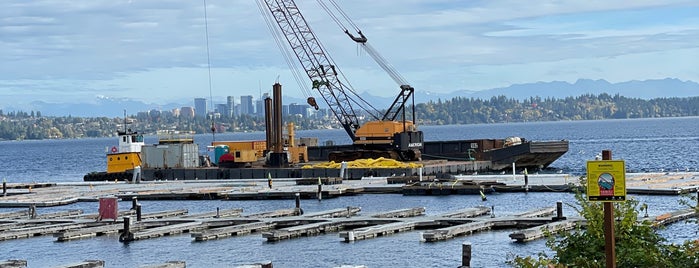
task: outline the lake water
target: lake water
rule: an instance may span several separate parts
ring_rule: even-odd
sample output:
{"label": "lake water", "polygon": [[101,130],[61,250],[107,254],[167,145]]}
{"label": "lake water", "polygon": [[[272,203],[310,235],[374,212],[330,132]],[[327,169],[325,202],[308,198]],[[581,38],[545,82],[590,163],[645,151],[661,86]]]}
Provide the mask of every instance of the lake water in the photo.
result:
{"label": "lake water", "polygon": [[[334,267],[342,265],[366,265],[370,267],[454,267],[460,265],[461,245],[465,240],[473,244],[473,267],[504,267],[509,254],[530,255],[545,250],[543,240],[523,244],[513,243],[507,235],[513,230],[496,230],[436,243],[420,242],[420,230],[351,243],[343,243],[336,233],[269,243],[258,234],[197,243],[187,234],[123,244],[114,236],[101,237],[61,243],[49,236],[0,242],[0,259],[27,259],[30,267],[57,266],[89,259],[104,259],[109,267],[134,267],[173,260],[185,260],[188,267],[225,267],[268,260],[273,261],[275,267]],[[699,171],[699,117],[680,118],[590,121],[547,122],[473,125],[421,126],[427,140],[494,138],[518,136],[531,140],[570,140],[570,151],[552,164],[551,168],[574,174],[585,173],[585,162],[592,159],[604,149],[613,150],[613,159],[625,159],[629,172]],[[74,140],[0,141],[0,177],[10,182],[78,182],[86,172],[102,171],[106,168],[104,158],[105,148],[116,144],[114,137]],[[572,202],[573,196],[569,193],[494,193],[483,203],[478,196],[436,196],[362,195],[317,201],[303,200],[301,206],[308,212],[354,206],[362,206],[362,213],[368,213],[413,207],[426,207],[428,215],[479,205],[494,206],[496,215],[506,215],[536,208],[554,205],[556,201]],[[144,213],[174,209],[187,209],[192,213],[231,208],[244,208],[244,214],[293,207],[293,200],[245,201],[216,201],[142,201]],[[676,196],[632,196],[649,205],[649,215],[658,214],[681,208]],[[662,230],[663,236],[675,242],[697,237],[697,224],[678,223]],[[331,140],[338,144],[348,144],[349,140],[343,130],[297,131],[297,137],[319,137],[319,141]],[[66,206],[39,209],[39,213],[72,209],[82,209],[87,213],[97,213],[97,203],[78,203]],[[237,140],[264,139],[264,132],[234,133],[216,135],[216,140]],[[202,147],[212,141],[212,135],[195,135],[195,140]],[[156,143],[156,137],[146,136],[146,143]],[[119,202],[121,208],[130,208],[130,202]],[[573,215],[573,210],[565,206],[565,215]],[[15,209],[0,209],[1,213]]]}

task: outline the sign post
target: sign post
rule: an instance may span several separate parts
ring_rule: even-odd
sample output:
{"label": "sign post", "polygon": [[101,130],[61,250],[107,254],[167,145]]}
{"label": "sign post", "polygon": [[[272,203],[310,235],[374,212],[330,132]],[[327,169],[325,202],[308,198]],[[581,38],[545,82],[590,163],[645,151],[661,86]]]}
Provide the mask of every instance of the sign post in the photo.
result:
{"label": "sign post", "polygon": [[602,161],[587,161],[587,196],[589,201],[603,201],[604,217],[605,251],[607,268],[616,268],[614,224],[614,213],[613,202],[623,202],[626,198],[625,165],[624,161],[612,161],[611,150],[602,150]]}

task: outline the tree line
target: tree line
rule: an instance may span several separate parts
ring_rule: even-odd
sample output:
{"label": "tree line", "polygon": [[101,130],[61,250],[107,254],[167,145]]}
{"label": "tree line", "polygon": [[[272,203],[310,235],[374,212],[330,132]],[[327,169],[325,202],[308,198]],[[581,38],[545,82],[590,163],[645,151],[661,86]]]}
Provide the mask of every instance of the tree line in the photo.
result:
{"label": "tree line", "polygon": [[[585,94],[576,97],[556,98],[533,97],[523,100],[499,96],[488,99],[457,97],[447,100],[440,100],[417,104],[415,111],[419,125],[469,124],[486,123],[580,120],[699,116],[699,97],[642,99],[606,94]],[[88,118],[67,116],[61,117],[46,117],[37,111],[25,112],[19,111],[6,113],[0,110],[0,140],[105,137],[112,136],[124,127],[124,118],[92,117]],[[211,133],[212,124],[217,132],[264,131],[265,127],[264,118],[248,115],[235,116],[231,118],[208,119],[201,117],[188,118],[176,117],[166,113],[155,115],[141,112],[129,117],[130,121],[129,128],[144,133],[154,133],[159,130],[192,131],[196,133]],[[299,129],[341,128],[340,124],[332,117],[313,119],[296,116],[289,116],[283,121],[294,122]]]}
{"label": "tree line", "polygon": [[421,124],[430,125],[515,122],[543,121],[615,119],[695,116],[699,115],[699,97],[675,98],[659,98],[647,100],[616,95],[602,94],[597,95],[585,94],[576,97],[556,98],[550,98],[532,97],[521,101],[503,96],[492,97],[486,100],[475,98],[456,97],[446,101],[438,100],[416,105],[416,112]]}

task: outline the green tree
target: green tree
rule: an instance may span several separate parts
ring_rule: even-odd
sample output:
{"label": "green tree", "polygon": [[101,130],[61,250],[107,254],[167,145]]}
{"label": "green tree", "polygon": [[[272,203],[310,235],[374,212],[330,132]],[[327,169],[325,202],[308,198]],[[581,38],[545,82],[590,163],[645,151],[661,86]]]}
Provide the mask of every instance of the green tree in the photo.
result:
{"label": "green tree", "polygon": [[[624,202],[615,203],[614,207],[616,220],[615,224],[616,262],[618,267],[699,267],[699,240],[687,241],[681,245],[670,244],[658,234],[652,223],[648,221],[639,222],[637,209],[639,205],[638,201],[631,199]],[[574,209],[586,220],[586,225],[570,232],[565,232],[559,237],[550,234],[546,244],[556,255],[550,257],[545,253],[539,253],[536,257],[528,256],[517,256],[509,261],[513,266],[520,267],[604,267],[606,263],[604,246],[603,207],[602,202],[589,202],[582,192],[578,191],[575,195],[577,206],[573,205]]]}

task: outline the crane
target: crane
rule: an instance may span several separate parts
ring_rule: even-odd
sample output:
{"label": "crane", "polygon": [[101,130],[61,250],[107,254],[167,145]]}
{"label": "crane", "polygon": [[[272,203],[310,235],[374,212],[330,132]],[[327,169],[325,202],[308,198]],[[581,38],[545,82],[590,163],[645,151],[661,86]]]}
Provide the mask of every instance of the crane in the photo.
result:
{"label": "crane", "polygon": [[[339,7],[331,0],[332,7],[338,10],[334,13],[328,5],[319,0],[320,4],[332,18],[352,40],[364,48],[372,57],[400,86],[400,92],[388,109],[382,113],[356,92],[332,59],[316,36],[293,0],[258,0],[258,6],[286,60],[293,70],[302,69],[311,82],[311,91],[319,94],[353,141],[354,151],[332,152],[328,160],[339,161],[352,160],[360,158],[375,158],[382,157],[405,160],[420,160],[424,134],[415,127],[414,89],[368,43],[368,39]],[[346,28],[337,15],[340,16],[356,29],[356,36]],[[412,121],[406,118],[406,104],[411,100]],[[308,97],[307,102],[316,109],[320,109],[314,97]],[[365,122],[359,122],[366,114],[370,119]],[[284,40],[288,43],[290,51],[283,47]],[[295,74],[298,82],[300,74]]]}

